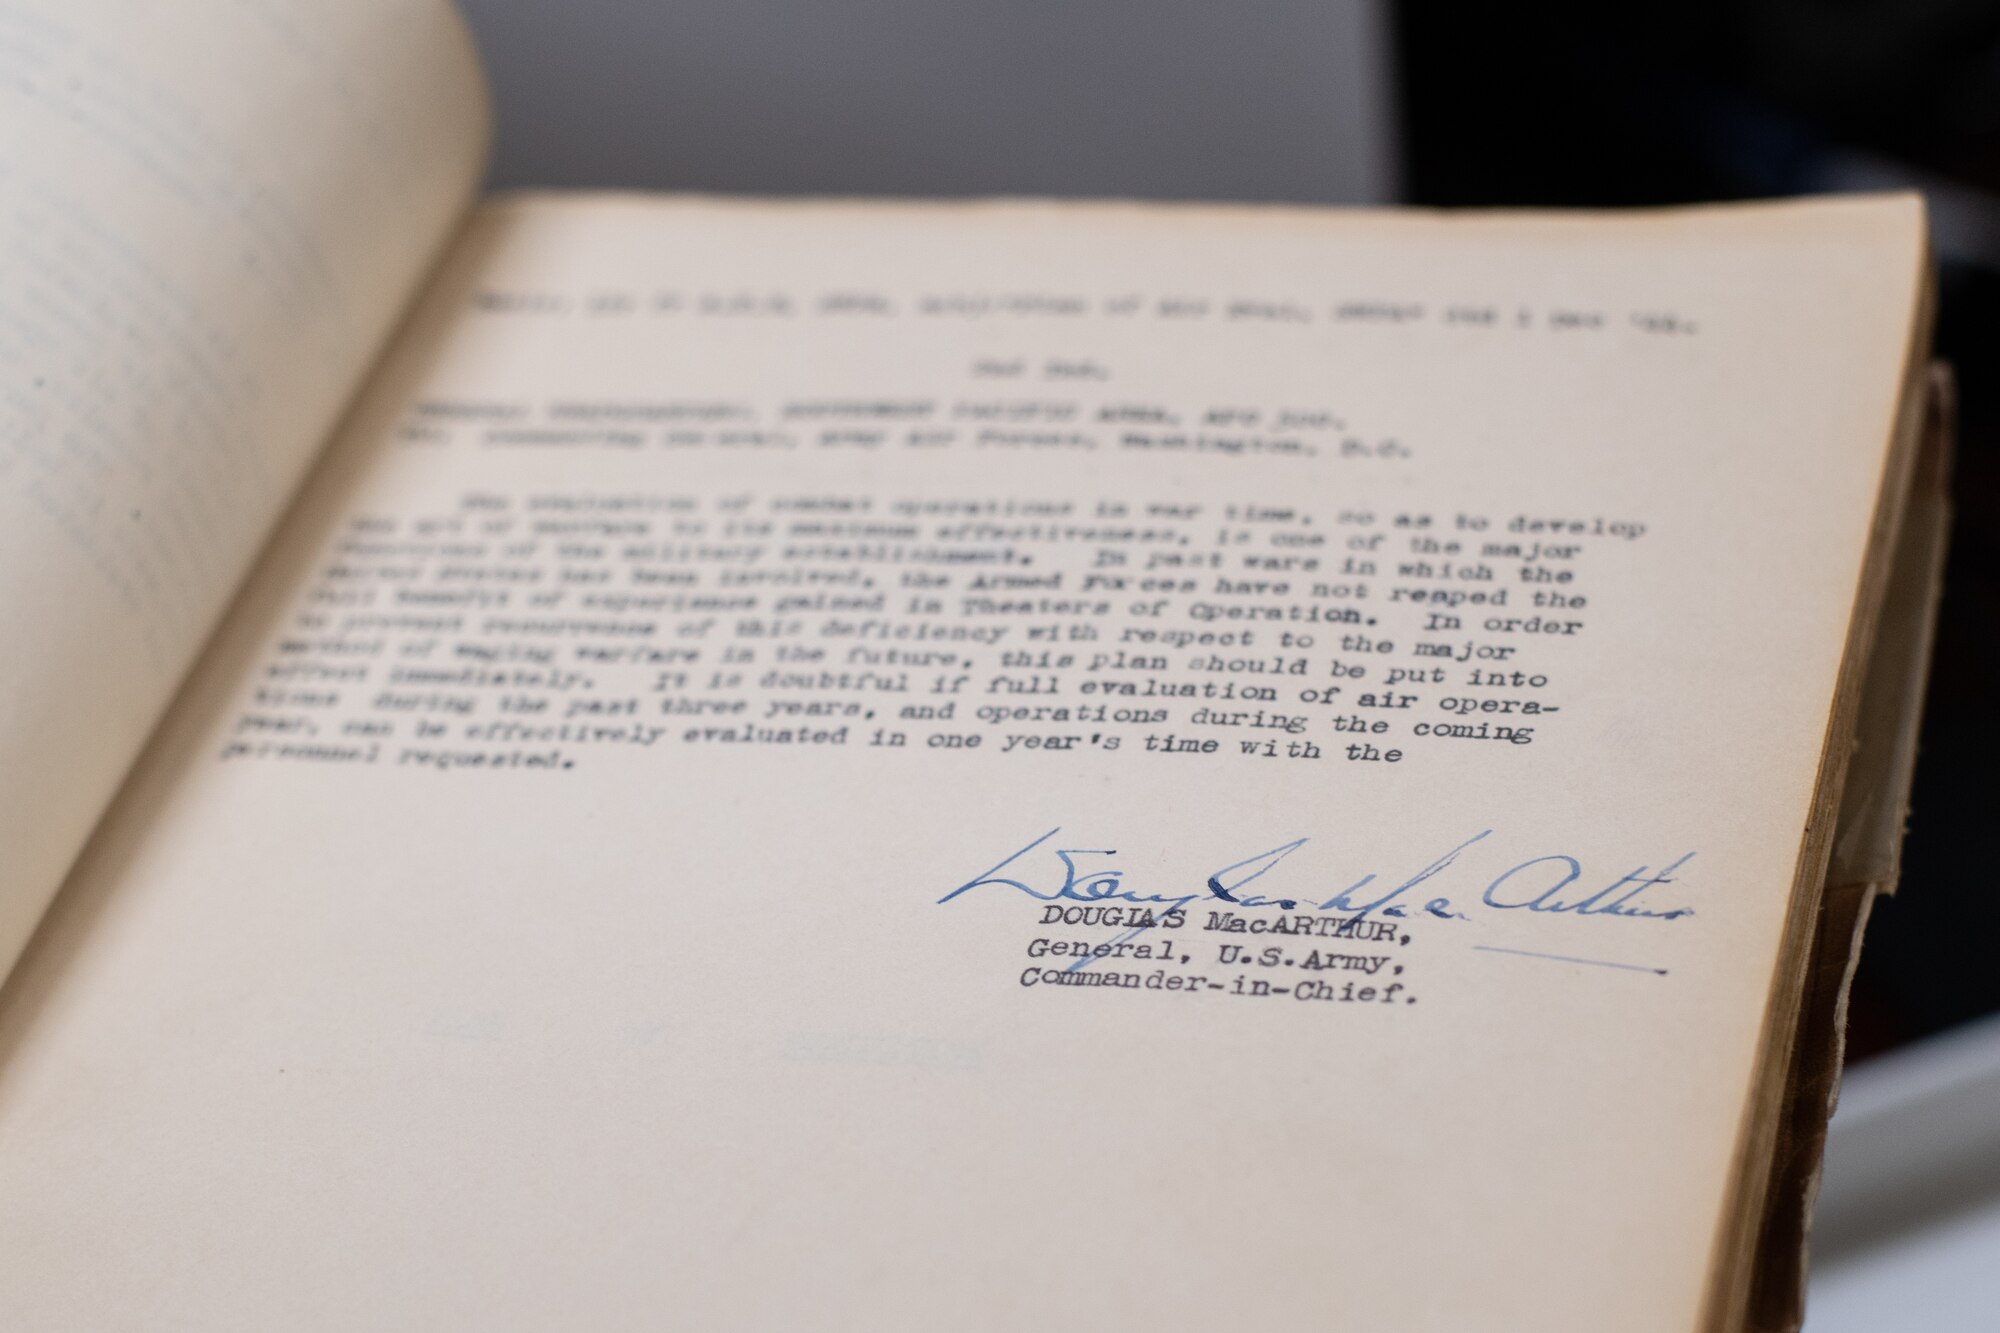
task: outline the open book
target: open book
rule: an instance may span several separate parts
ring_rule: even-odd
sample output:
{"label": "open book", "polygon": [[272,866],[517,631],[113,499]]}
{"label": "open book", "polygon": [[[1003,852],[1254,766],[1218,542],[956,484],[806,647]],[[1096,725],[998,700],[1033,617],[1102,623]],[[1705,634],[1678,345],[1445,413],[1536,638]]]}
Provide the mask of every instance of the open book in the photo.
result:
{"label": "open book", "polygon": [[0,5],[0,1034],[0,1310],[9,1329],[351,1328],[1681,1330],[1795,1322],[1801,1231],[1837,1053],[1834,1010],[1867,896],[1892,882],[1942,513],[1921,203],[1897,196],[1609,216],[1404,214],[1118,204],[773,202],[598,196],[473,201],[488,129],[477,62],[446,5],[378,0],[5,0]]}

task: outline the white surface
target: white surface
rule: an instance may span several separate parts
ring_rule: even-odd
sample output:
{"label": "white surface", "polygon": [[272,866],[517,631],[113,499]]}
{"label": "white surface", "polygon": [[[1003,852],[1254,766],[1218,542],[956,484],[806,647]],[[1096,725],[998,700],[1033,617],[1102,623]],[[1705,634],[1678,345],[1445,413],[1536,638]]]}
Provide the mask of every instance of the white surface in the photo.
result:
{"label": "white surface", "polygon": [[1806,1333],[1991,1333],[2000,1327],[2000,1016],[1857,1066],[1848,1073],[1829,1139],[1826,1179],[1817,1212]]}
{"label": "white surface", "polygon": [[1901,1329],[1931,1333],[1991,1333],[2000,1326],[2000,1196],[1949,1217],[1845,1256],[1814,1271],[1805,1333],[1900,1333]]}

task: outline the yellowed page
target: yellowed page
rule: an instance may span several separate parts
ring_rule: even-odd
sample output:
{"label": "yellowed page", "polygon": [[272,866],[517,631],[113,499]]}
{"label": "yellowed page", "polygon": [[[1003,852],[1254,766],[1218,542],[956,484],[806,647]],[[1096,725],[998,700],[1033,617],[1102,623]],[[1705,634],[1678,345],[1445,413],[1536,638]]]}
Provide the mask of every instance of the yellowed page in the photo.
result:
{"label": "yellowed page", "polygon": [[17,952],[460,212],[481,169],[485,131],[484,95],[464,31],[444,0],[0,0],[0,974]]}
{"label": "yellowed page", "polygon": [[1103,206],[780,204],[589,198],[505,202],[482,213],[17,975],[0,1024],[0,1301],[46,1327],[937,1329],[1687,1330],[1699,1322],[1903,371],[1922,254],[1920,206],[1902,198],[1616,217],[1364,215]]}

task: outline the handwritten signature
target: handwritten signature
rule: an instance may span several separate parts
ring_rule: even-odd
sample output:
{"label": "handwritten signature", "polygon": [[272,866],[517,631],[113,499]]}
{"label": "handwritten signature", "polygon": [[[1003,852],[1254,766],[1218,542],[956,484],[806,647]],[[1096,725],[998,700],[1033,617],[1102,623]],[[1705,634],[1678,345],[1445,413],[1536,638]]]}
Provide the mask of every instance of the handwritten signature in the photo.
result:
{"label": "handwritten signature", "polygon": [[[1045,902],[1128,903],[1183,911],[1199,901],[1249,909],[1309,910],[1405,919],[1415,913],[1446,919],[1467,919],[1452,897],[1432,885],[1421,893],[1415,891],[1450,869],[1464,853],[1494,834],[1492,829],[1479,831],[1386,890],[1383,876],[1370,872],[1324,899],[1248,890],[1310,841],[1305,836],[1233,862],[1209,874],[1200,888],[1134,886],[1124,868],[1109,863],[1117,849],[1049,847],[1054,862],[1031,856],[1062,833],[1058,825],[936,900],[947,904],[976,890],[1007,890]],[[1644,864],[1593,890],[1578,859],[1565,854],[1542,855],[1518,863],[1492,879],[1478,896],[1478,904],[1497,910],[1613,918],[1675,920],[1694,915],[1689,906],[1658,907],[1648,897],[1657,887],[1675,883],[1676,873],[1696,855],[1690,851],[1657,870]]]}

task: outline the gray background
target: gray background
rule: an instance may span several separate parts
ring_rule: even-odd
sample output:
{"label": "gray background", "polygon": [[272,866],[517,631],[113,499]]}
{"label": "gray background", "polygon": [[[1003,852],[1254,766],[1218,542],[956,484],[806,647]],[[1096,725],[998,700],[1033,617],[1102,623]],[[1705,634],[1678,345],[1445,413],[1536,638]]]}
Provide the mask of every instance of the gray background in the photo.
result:
{"label": "gray background", "polygon": [[957,195],[999,193],[1380,203],[1395,196],[1395,160],[1386,25],[1379,0],[986,0],[462,0],[493,82],[499,125],[491,185],[721,190],[741,192]]}

